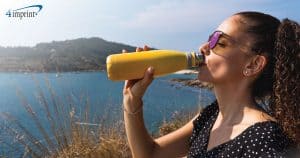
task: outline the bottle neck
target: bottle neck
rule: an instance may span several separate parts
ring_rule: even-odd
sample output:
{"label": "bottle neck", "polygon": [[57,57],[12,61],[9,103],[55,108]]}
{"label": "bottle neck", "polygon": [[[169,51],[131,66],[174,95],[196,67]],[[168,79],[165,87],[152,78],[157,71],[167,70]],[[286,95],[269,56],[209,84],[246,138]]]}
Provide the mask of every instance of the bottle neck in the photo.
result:
{"label": "bottle neck", "polygon": [[187,59],[187,67],[190,68],[197,67],[202,63],[204,62],[204,55],[202,53],[198,52],[189,52],[191,53],[186,53]]}

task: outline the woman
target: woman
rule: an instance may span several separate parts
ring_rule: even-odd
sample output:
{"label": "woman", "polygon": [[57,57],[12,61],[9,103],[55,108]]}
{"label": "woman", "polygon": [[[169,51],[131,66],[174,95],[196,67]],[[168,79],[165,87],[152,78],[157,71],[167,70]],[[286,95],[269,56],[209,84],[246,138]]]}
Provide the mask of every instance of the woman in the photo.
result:
{"label": "woman", "polygon": [[[146,71],[143,79],[126,81],[123,91],[124,116],[126,132],[133,157],[141,158],[154,157],[181,157],[186,155],[190,157],[280,157],[285,155],[290,148],[299,145],[300,139],[299,75],[300,29],[297,23],[286,19],[281,22],[277,19],[269,15],[256,12],[242,12],[233,15],[224,21],[210,37],[208,41],[200,47],[200,51],[206,56],[205,64],[199,65],[198,80],[213,83],[216,101],[207,107],[198,115],[184,126],[176,131],[154,140],[148,133],[144,125],[142,109],[143,105],[142,98],[147,88],[151,84],[155,70],[151,67]],[[258,100],[269,100],[268,106],[264,108],[257,104]]]}

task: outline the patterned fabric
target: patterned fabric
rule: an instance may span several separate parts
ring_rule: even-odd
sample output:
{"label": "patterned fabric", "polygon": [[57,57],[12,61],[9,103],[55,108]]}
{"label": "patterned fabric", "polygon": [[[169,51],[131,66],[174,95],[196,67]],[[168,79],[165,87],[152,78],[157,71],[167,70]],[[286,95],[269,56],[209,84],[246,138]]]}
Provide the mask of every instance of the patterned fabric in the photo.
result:
{"label": "patterned fabric", "polygon": [[217,117],[219,111],[217,102],[215,102],[208,106],[207,106],[194,122],[193,121],[194,127],[193,132],[190,141],[190,150],[187,158],[207,158],[228,157],[232,158],[237,157],[256,157],[254,158],[260,157],[264,158],[271,157],[284,157],[284,152],[289,146],[291,142],[286,136],[283,131],[280,127],[280,125],[273,121],[258,122],[252,125],[246,129],[240,134],[233,139],[219,145],[207,151],[207,147],[208,145],[210,132],[215,121]]}

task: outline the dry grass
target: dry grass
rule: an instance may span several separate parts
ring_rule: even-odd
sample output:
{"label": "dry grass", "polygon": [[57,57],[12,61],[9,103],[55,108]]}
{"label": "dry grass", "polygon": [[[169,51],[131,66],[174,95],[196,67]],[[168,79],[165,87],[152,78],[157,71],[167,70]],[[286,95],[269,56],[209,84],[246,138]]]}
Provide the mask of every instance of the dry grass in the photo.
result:
{"label": "dry grass", "polygon": [[[50,130],[45,127],[44,123],[33,109],[29,102],[20,94],[19,94],[24,107],[31,118],[42,138],[36,136],[17,119],[13,116],[6,113],[2,113],[1,116],[9,123],[2,127],[7,134],[10,135],[14,142],[1,142],[1,145],[8,147],[12,153],[0,153],[0,157],[27,157],[38,158],[42,157],[51,158],[118,158],[128,158],[132,156],[127,141],[123,121],[113,121],[114,123],[109,125],[101,124],[90,124],[89,102],[87,100],[84,105],[85,110],[80,118],[76,117],[75,107],[73,102],[70,98],[68,105],[64,105],[60,98],[54,93],[50,86],[48,86],[51,96],[51,101],[47,100],[40,88],[38,99],[43,108],[47,118],[47,122],[50,126]],[[170,121],[164,121],[160,127],[157,136],[161,136],[171,132],[179,128],[191,119],[196,113],[175,113]]]}
{"label": "dry grass", "polygon": [[73,129],[72,131],[72,135],[73,143],[70,144],[66,147],[59,151],[57,155],[51,157],[64,158],[96,158],[100,157],[109,158],[116,158],[123,157],[125,158],[130,157],[130,151],[127,144],[125,136],[117,127],[113,127],[111,128],[105,129],[103,128],[99,130],[100,133],[98,137],[95,137],[93,132],[88,132],[89,134],[86,133],[77,129]]}
{"label": "dry grass", "polygon": [[[71,127],[70,134],[68,130],[61,132],[65,135],[58,137],[54,137],[54,139],[46,138],[52,143],[47,144],[43,143],[33,136],[25,129],[18,131],[14,128],[6,128],[6,131],[11,133],[16,138],[20,137],[20,133],[22,135],[22,139],[18,139],[17,143],[23,145],[23,150],[25,151],[22,155],[22,157],[38,157],[61,158],[121,158],[131,158],[131,153],[127,141],[124,129],[124,125],[123,122],[115,123],[114,125],[107,127],[101,127],[101,126],[92,128],[88,125],[78,124],[78,122],[71,121]],[[169,133],[179,128],[191,119],[194,115],[190,113],[178,114],[180,113],[175,113],[174,117],[169,121],[164,121],[160,127],[157,136],[161,136]],[[52,147],[48,144],[58,144],[55,148]],[[16,124],[18,124],[17,120],[12,121]],[[61,140],[65,138],[65,142]],[[29,143],[25,140],[29,139]]]}
{"label": "dry grass", "polygon": [[169,120],[168,121],[164,120],[162,124],[160,125],[159,129],[158,136],[162,136],[172,132],[178,129],[184,125],[194,117],[199,112],[197,111],[192,111],[194,112],[189,111],[187,112],[174,112],[172,118]]}

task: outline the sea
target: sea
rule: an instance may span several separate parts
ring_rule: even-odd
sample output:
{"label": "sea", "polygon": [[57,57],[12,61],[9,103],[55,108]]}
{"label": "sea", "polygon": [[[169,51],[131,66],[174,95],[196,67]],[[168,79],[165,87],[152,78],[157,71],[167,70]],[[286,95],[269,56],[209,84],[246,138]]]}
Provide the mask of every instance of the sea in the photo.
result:
{"label": "sea", "polygon": [[[19,124],[31,134],[38,139],[42,139],[42,135],[38,129],[36,122],[37,120],[48,132],[51,127],[49,123],[49,113],[47,113],[47,108],[53,115],[52,119],[55,119],[56,114],[68,116],[72,115],[76,123],[88,126],[97,126],[103,124],[109,125],[122,120],[122,90],[125,82],[117,82],[109,80],[105,72],[99,71],[94,72],[75,72],[53,73],[0,73],[0,135],[0,155],[10,150],[6,143],[16,142],[17,137],[11,137],[7,132],[7,127],[16,128],[15,124]],[[162,122],[173,119],[174,115],[182,112],[195,111],[206,106],[215,100],[215,96],[211,91],[207,89],[184,86],[183,84],[169,81],[174,78],[186,78],[190,79],[198,77],[194,74],[172,74],[165,76],[156,78],[148,88],[143,98],[144,106],[143,110],[144,114],[145,125],[150,133],[155,133]],[[18,133],[22,137],[22,133]],[[52,107],[58,107],[57,109]]]}

